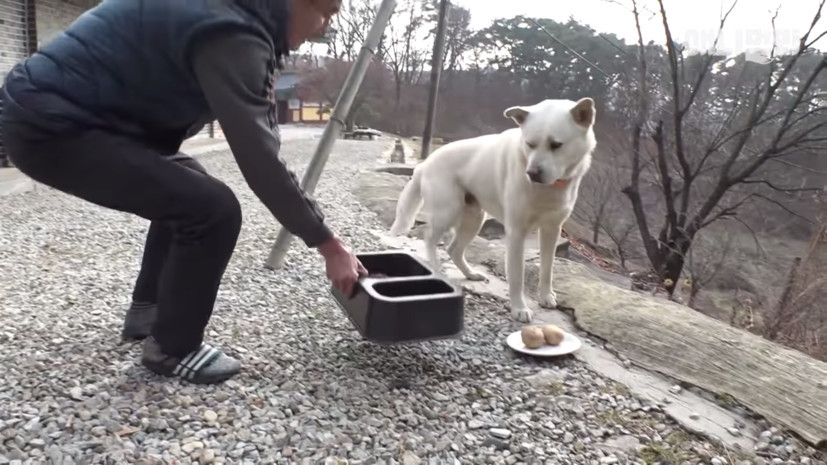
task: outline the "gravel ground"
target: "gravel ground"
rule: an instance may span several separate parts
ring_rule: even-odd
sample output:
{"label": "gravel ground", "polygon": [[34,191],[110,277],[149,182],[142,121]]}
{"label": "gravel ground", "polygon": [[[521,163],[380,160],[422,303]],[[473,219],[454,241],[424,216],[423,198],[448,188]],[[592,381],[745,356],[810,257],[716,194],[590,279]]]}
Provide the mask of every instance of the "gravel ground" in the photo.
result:
{"label": "gravel ground", "polygon": [[[289,256],[289,268],[275,273],[262,266],[279,226],[247,188],[228,153],[219,153],[200,159],[212,173],[228,181],[241,200],[245,214],[242,236],[224,281],[208,338],[243,359],[246,369],[240,376],[220,386],[198,387],[150,375],[138,365],[139,346],[118,344],[120,324],[137,270],[147,222],[46,190],[0,199],[0,348],[0,464],[56,463],[282,463],[323,464],[390,463],[415,464],[618,463],[822,463],[768,425],[761,457],[746,461],[686,433],[665,418],[657,406],[642,405],[622,387],[600,377],[575,360],[539,362],[512,356],[500,343],[517,326],[509,320],[501,302],[484,296],[468,295],[466,332],[462,339],[383,349],[362,341],[330,297],[320,258],[296,240]],[[376,161],[387,142],[339,141],[317,192],[332,226],[359,251],[380,247],[369,231],[381,228],[373,215],[358,205],[350,191],[357,170]],[[294,166],[303,168],[315,142],[295,141],[284,145],[285,158]]]}

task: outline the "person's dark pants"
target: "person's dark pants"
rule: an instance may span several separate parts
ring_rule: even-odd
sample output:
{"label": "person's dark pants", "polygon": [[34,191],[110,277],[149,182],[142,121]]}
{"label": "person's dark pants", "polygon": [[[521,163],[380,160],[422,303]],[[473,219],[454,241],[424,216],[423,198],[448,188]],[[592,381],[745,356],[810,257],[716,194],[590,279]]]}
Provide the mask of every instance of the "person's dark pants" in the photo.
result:
{"label": "person's dark pants", "polygon": [[204,331],[212,312],[220,282],[234,250],[242,221],[240,205],[231,189],[220,181],[210,176],[200,164],[185,155],[164,156],[134,140],[93,129],[73,136],[32,137],[30,133],[7,123],[4,128],[4,141],[11,159],[22,172],[39,182],[101,206],[138,215],[150,221],[141,268],[133,294],[133,301],[158,304],[158,316],[151,333],[165,354],[181,358],[202,344]]}

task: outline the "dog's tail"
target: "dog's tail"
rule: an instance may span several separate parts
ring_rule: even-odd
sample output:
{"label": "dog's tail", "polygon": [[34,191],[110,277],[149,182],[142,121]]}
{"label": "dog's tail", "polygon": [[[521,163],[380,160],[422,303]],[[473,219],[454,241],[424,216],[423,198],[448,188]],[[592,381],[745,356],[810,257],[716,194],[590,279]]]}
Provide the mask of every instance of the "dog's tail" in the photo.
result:
{"label": "dog's tail", "polygon": [[419,171],[415,169],[411,181],[406,184],[401,193],[397,205],[395,220],[390,229],[390,235],[397,236],[407,233],[414,225],[416,216],[422,206],[423,200],[421,194],[421,177]]}

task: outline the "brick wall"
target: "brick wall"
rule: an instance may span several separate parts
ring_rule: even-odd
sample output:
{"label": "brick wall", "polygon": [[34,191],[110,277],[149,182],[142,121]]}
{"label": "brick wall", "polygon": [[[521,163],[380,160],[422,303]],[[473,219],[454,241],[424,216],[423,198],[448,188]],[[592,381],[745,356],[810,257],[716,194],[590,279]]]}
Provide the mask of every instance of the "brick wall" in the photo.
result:
{"label": "brick wall", "polygon": [[[0,0],[0,86],[10,69],[34,50],[36,45],[33,40],[35,36],[33,32],[35,24],[35,17],[31,2],[26,0]],[[0,139],[0,167],[6,166],[8,162]],[[2,111],[2,97],[0,97],[0,114]]]}
{"label": "brick wall", "polygon": [[99,0],[36,0],[36,11],[38,42],[38,46],[42,46],[49,42],[57,35],[74,21],[80,15],[87,10],[98,4]]}

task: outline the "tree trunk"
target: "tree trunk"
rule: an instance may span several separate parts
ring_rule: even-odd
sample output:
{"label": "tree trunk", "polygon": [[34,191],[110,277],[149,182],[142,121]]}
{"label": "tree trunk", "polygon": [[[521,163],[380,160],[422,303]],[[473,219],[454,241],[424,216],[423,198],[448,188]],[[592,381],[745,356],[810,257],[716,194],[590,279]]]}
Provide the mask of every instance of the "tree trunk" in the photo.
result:
{"label": "tree trunk", "polygon": [[701,289],[695,282],[695,280],[693,280],[690,286],[690,294],[688,299],[687,306],[693,309],[696,309],[695,306],[698,295]]}
{"label": "tree trunk", "polygon": [[592,242],[594,246],[597,246],[599,242],[599,233],[605,206],[605,203],[600,205],[595,218],[592,225],[593,230],[592,231],[593,236],[592,237]]}
{"label": "tree trunk", "polygon": [[663,268],[660,272],[661,278],[669,296],[672,296],[680,279],[688,251],[691,246],[693,238],[687,237],[678,237],[669,241],[669,247],[664,251]]}

